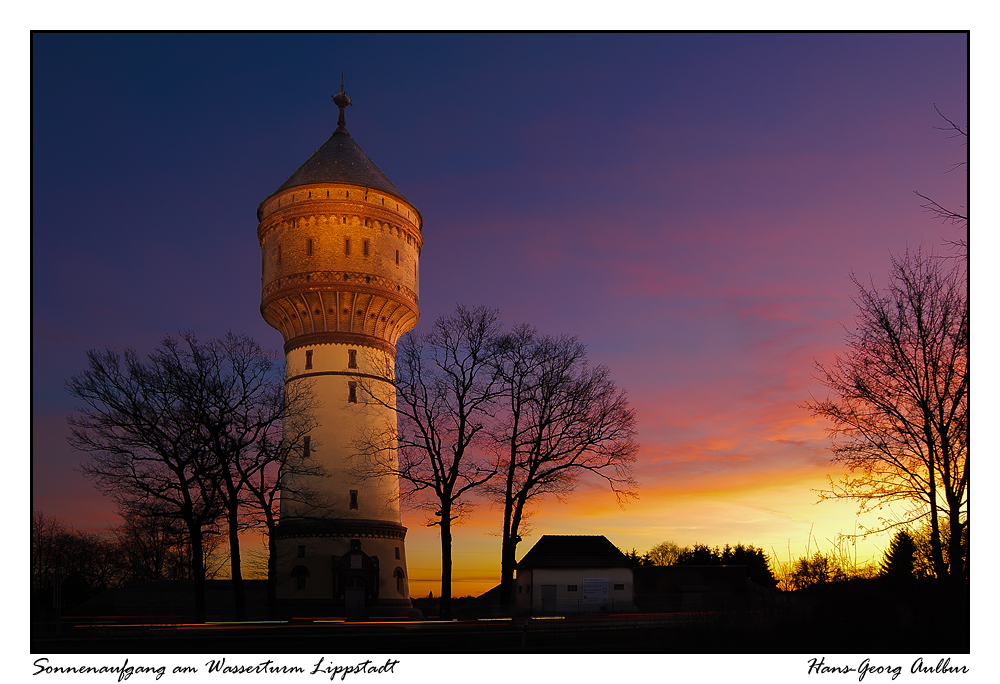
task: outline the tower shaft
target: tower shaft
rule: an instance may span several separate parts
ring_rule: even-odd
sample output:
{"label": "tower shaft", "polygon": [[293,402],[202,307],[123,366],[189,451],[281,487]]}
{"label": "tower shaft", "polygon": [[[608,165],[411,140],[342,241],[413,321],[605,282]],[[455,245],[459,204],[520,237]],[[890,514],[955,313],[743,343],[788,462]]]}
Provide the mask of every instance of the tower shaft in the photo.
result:
{"label": "tower shaft", "polygon": [[278,598],[289,611],[363,615],[408,614],[410,607],[404,545],[405,531],[400,519],[398,476],[386,470],[362,472],[357,456],[365,440],[377,435],[391,454],[395,455],[395,391],[391,383],[397,340],[418,322],[418,266],[422,240],[420,214],[372,163],[341,124],[327,142],[258,208],[258,236],[262,257],[261,316],[283,335],[286,358],[286,384],[307,383],[316,404],[315,426],[302,445],[304,459],[322,468],[322,475],[292,475],[283,479],[277,550]]}

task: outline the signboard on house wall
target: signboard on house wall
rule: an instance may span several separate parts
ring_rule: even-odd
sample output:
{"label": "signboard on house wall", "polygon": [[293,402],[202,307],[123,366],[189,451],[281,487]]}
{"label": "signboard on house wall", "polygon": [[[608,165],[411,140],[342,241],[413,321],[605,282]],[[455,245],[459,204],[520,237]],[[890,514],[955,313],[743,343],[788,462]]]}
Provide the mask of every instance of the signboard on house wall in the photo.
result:
{"label": "signboard on house wall", "polygon": [[582,603],[587,604],[599,604],[608,602],[608,578],[583,578],[582,583]]}

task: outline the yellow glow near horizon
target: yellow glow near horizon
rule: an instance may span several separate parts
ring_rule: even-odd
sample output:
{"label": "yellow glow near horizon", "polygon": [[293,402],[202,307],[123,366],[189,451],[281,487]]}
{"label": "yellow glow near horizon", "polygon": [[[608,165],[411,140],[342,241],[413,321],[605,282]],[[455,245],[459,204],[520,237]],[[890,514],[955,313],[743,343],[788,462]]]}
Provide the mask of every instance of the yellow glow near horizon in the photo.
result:
{"label": "yellow glow near horizon", "polygon": [[[714,547],[742,543],[762,548],[771,559],[772,567],[791,563],[808,553],[841,554],[860,566],[879,562],[888,544],[888,533],[838,542],[839,535],[856,535],[865,525],[876,526],[877,515],[857,516],[857,504],[847,501],[818,501],[815,490],[825,486],[828,467],[790,476],[762,475],[756,478],[732,478],[727,481],[716,480],[695,491],[653,486],[640,490],[640,498],[619,509],[612,494],[596,485],[582,486],[562,504],[548,499],[529,521],[533,526],[517,549],[519,558],[544,534],[600,534],[625,551],[644,553],[662,541],[672,541],[683,547],[701,543]],[[503,512],[483,504],[469,522],[454,527],[452,596],[478,595],[498,584],[500,573],[500,536]],[[440,540],[436,528],[426,528],[419,513],[404,513],[411,596],[424,597],[430,592],[440,595]]]}

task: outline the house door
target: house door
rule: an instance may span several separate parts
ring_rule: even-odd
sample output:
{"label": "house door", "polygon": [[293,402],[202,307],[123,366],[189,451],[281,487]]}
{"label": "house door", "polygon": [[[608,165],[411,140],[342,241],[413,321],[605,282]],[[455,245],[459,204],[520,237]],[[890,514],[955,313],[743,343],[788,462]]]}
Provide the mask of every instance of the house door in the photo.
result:
{"label": "house door", "polygon": [[363,581],[356,578],[352,578],[347,581],[345,588],[345,601],[346,619],[351,620],[365,620],[365,586]]}
{"label": "house door", "polygon": [[553,613],[557,611],[556,602],[556,585],[541,585],[542,613]]}

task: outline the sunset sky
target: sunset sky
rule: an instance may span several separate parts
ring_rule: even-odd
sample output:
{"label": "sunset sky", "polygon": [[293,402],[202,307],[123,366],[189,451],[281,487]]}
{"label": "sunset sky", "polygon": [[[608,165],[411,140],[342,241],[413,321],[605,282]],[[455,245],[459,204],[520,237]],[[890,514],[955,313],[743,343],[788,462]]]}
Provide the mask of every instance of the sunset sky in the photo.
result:
{"label": "sunset sky", "polygon": [[[621,549],[643,552],[658,543],[755,544],[782,562],[818,548],[830,552],[838,535],[855,533],[855,504],[816,501],[828,475],[837,478],[823,428],[800,404],[825,394],[812,365],[834,359],[854,321],[850,275],[884,285],[891,255],[921,245],[940,252],[956,231],[922,211],[915,190],[964,211],[966,192],[965,146],[944,131],[935,107],[964,127],[968,119],[968,43],[966,34],[662,34],[143,34],[35,34],[32,47],[32,507],[84,529],[100,531],[115,521],[114,506],[77,472],[82,456],[68,447],[66,419],[75,406],[63,383],[84,368],[87,349],[132,347],[145,355],[166,334],[189,329],[206,339],[237,330],[280,353],[282,337],[261,320],[256,208],[334,131],[338,109],[329,101],[344,74],[350,134],[424,217],[418,332],[460,303],[499,307],[507,323],[531,323],[544,333],[577,335],[594,363],[606,364],[637,410],[639,499],[621,508],[598,480],[583,480],[565,503],[547,499],[535,508],[520,556],[543,534],[603,534]],[[478,594],[498,582],[501,514],[484,501],[455,533],[455,595]],[[412,595],[440,591],[438,537],[420,512],[404,512]],[[876,535],[856,544],[858,561],[881,556],[889,537]]]}

